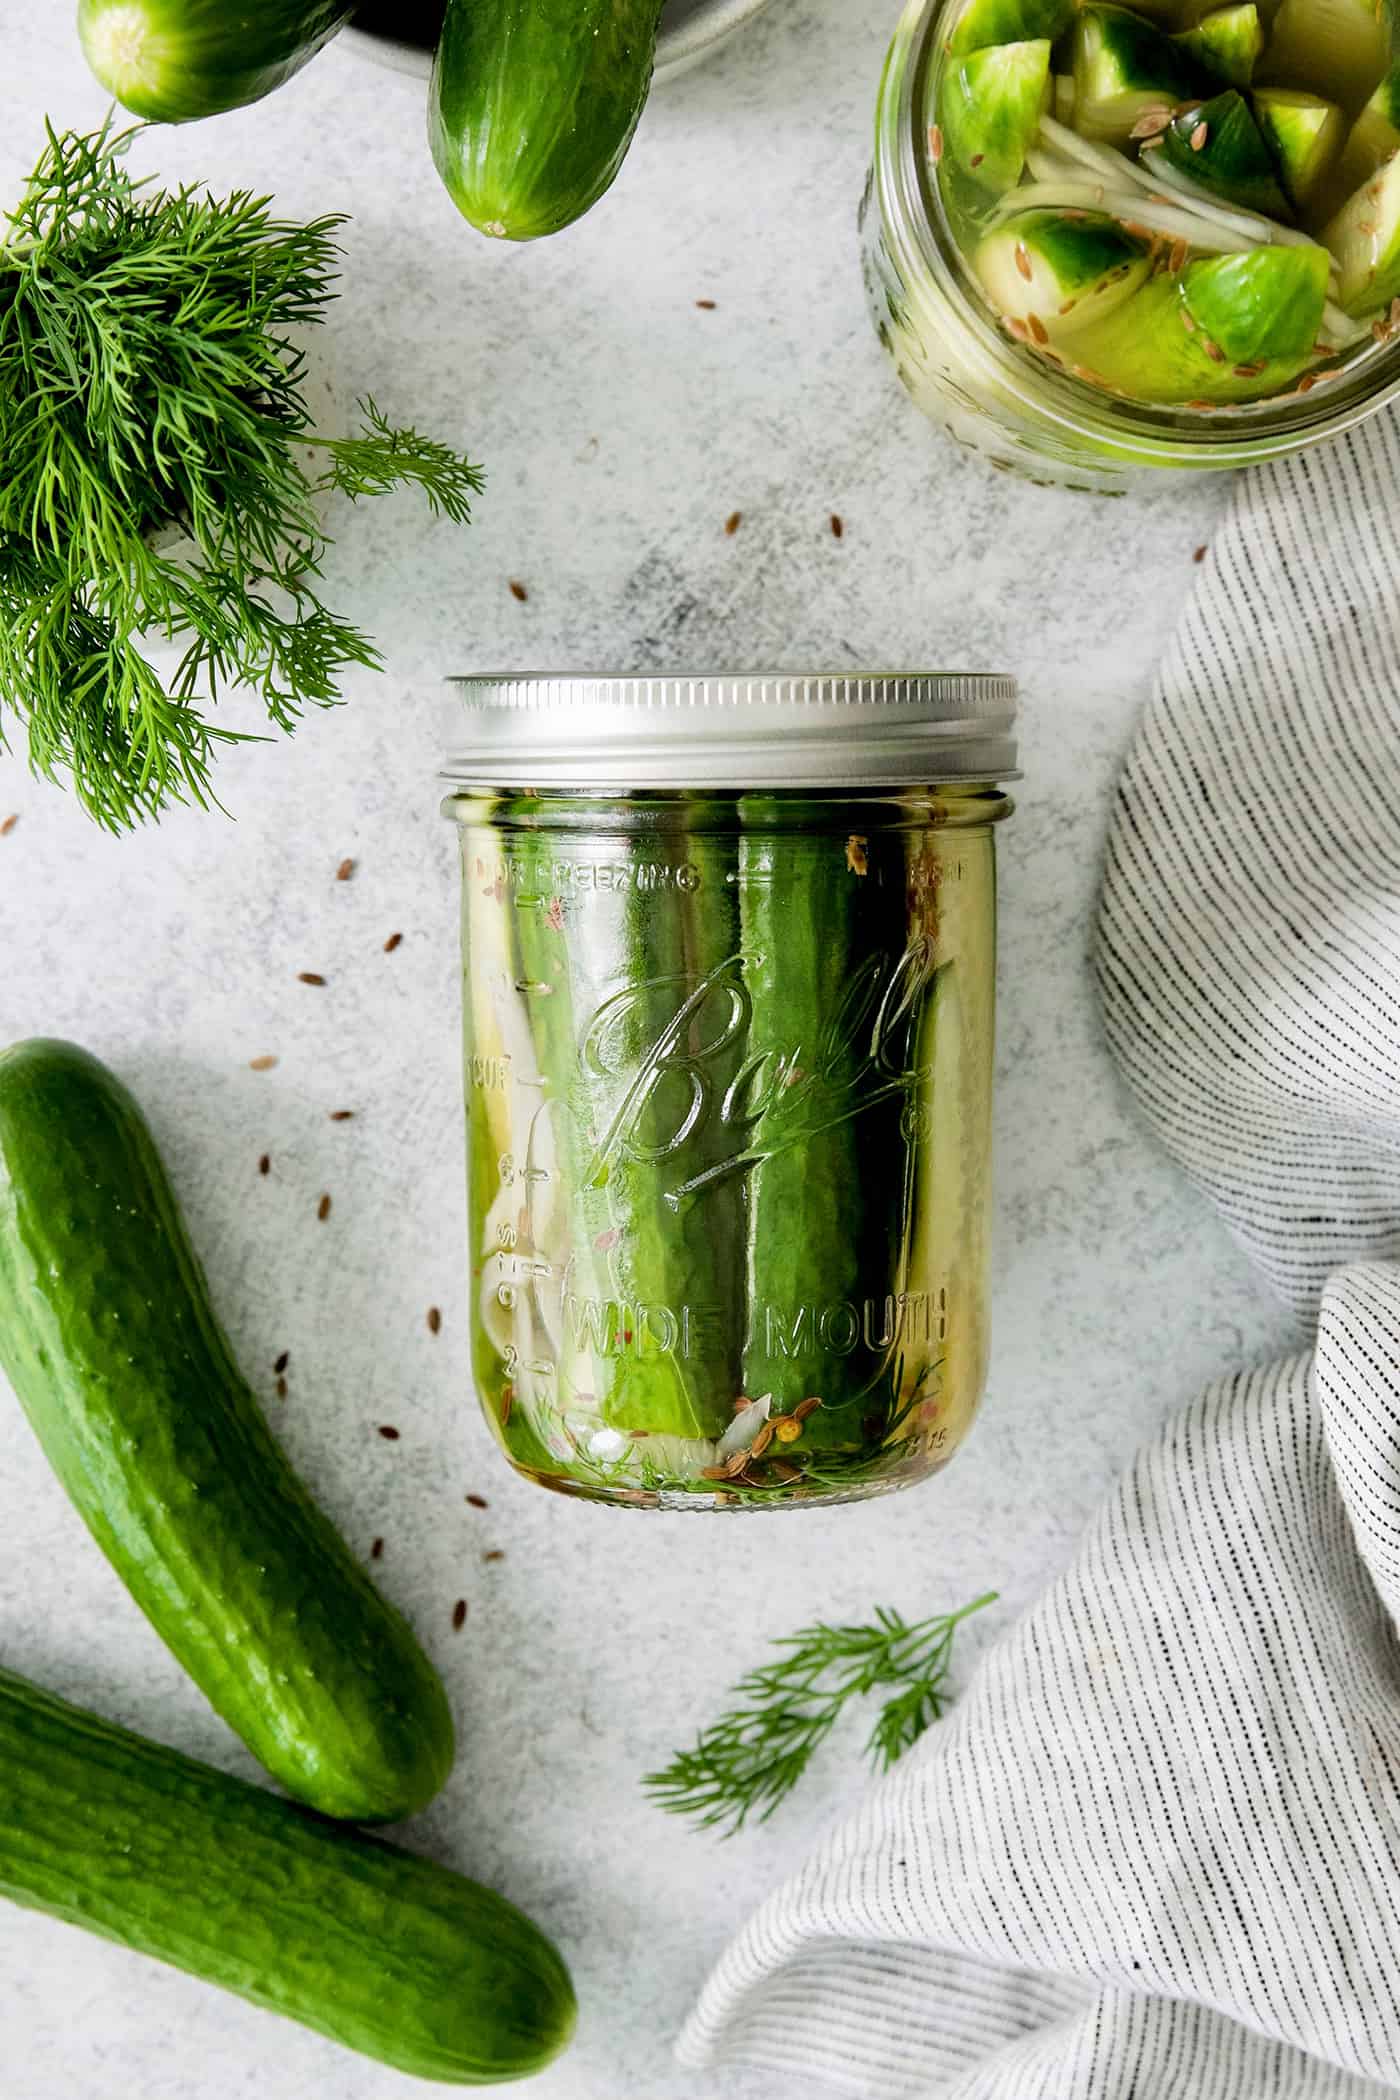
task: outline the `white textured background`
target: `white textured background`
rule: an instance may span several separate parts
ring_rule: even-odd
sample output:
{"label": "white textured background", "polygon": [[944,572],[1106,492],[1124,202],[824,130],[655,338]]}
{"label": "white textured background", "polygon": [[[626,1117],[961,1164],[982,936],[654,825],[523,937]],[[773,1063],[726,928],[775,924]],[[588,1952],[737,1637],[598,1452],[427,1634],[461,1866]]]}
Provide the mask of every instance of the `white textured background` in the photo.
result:
{"label": "white textured background", "polygon": [[[656,2100],[723,2089],[670,2071],[668,2038],[722,1939],[861,1785],[854,1727],[774,1826],[722,1845],[654,1812],[636,1782],[693,1732],[774,1633],[887,1601],[917,1615],[997,1585],[1005,1600],[977,1629],[987,1638],[1059,1568],[1099,1491],[1146,1429],[1205,1378],[1273,1349],[1285,1327],[1211,1217],[1138,1129],[1101,1046],[1086,961],[1097,863],[1113,771],[1224,490],[1163,486],[1152,501],[1110,504],[1024,489],[966,462],[923,426],[881,361],[862,308],[853,222],[894,0],[783,0],[707,68],[657,94],[621,183],[584,226],[530,251],[491,249],[456,219],[423,148],[421,90],[335,49],[263,107],[146,141],[140,159],[164,175],[271,188],[288,211],[352,213],[333,350],[341,384],[474,449],[491,474],[471,530],[431,525],[407,497],[340,516],[331,588],[378,635],[390,665],[288,746],[252,746],[222,764],[231,817],[179,815],[139,839],[105,840],[64,797],[0,758],[0,952],[0,1038],[68,1033],[111,1061],[141,1094],[172,1166],[223,1312],[297,1462],[354,1541],[384,1535],[383,1585],[413,1616],[450,1684],[462,1736],[455,1779],[409,1840],[503,1888],[557,1934],[575,1968],[584,2011],[576,2050],[537,2084],[543,2100]],[[467,1373],[453,839],[437,813],[444,671],[495,668],[877,667],[892,663],[1014,669],[1026,689],[1021,813],[1004,833],[996,1350],[987,1408],[970,1446],[941,1482],[867,1509],[731,1522],[599,1512],[550,1498],[507,1473],[477,1421]],[[0,2084],[7,2100],[385,2100],[415,2087],[300,2030],[59,1925],[0,1907]],[[71,1514],[8,1394],[0,1395],[0,1659],[60,1691],[234,1770],[251,1765],[166,1654]],[[0,179],[7,194],[36,154],[42,116],[86,125],[103,106],[78,57],[68,11],[0,0]],[[287,1403],[272,1399],[272,1359],[292,1352]]]}

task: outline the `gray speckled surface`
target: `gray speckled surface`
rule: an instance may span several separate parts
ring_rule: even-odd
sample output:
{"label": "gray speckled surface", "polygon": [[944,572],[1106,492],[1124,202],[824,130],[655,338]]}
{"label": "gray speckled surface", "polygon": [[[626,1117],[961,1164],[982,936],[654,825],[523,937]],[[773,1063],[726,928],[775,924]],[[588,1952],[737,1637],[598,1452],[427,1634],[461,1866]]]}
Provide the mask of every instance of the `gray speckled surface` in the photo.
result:
{"label": "gray speckled surface", "polygon": [[[650,1810],[635,1781],[693,1729],[770,1637],[813,1615],[939,1607],[999,1585],[1002,1623],[1062,1565],[1088,1508],[1140,1435],[1204,1378],[1274,1348],[1284,1324],[1211,1217],[1138,1129],[1100,1044],[1087,967],[1095,871],[1114,766],[1225,490],[1164,486],[1151,503],[1107,505],[1023,489],[965,462],[923,427],[881,363],[862,310],[853,228],[876,80],[895,0],[784,0],[719,58],[656,99],[621,184],[585,226],[534,251],[493,250],[466,231],[439,190],[419,137],[419,91],[334,49],[266,106],[146,142],[140,158],[163,173],[270,186],[288,209],[353,213],[334,347],[340,384],[473,446],[492,472],[472,531],[430,525],[407,498],[341,517],[331,584],[379,636],[391,668],[286,747],[250,746],[223,765],[231,821],[193,814],[121,843],[98,836],[67,800],[0,760],[0,812],[20,819],[0,845],[0,1037],[71,1033],[112,1061],[150,1104],[228,1322],[297,1462],[356,1541],[384,1535],[383,1584],[415,1616],[447,1677],[462,1728],[457,1775],[409,1839],[503,1887],[557,1932],[575,1966],[585,2009],[576,2051],[537,2085],[542,2100],[652,2100],[725,2090],[669,2070],[667,2039],[722,1938],[861,1784],[851,1734],[771,1829],[721,1846]],[[508,1475],[477,1421],[466,1370],[453,839],[436,814],[442,671],[461,668],[839,666],[899,661],[1011,667],[1025,680],[1025,785],[1004,846],[996,1357],[983,1422],[951,1472],[918,1492],[858,1510],[738,1523],[619,1515],[560,1503]],[[288,2025],[58,1925],[0,1907],[5,2099],[384,2100],[415,2088]],[[9,1666],[234,1770],[249,1764],[140,1618],[64,1503],[8,1393],[0,1393],[0,1655]],[[0,177],[7,189],[31,159],[43,113],[86,123],[103,105],[77,57],[68,13],[0,0]],[[292,1352],[286,1405],[272,1400],[272,1358]]]}

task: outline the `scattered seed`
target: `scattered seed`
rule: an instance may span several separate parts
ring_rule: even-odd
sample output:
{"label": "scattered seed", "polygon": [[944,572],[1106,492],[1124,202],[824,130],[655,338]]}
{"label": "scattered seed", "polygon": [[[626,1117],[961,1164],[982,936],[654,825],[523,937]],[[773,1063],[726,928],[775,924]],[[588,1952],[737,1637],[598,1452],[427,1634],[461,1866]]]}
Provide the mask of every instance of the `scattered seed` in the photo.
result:
{"label": "scattered seed", "polygon": [[1058,310],[1059,317],[1063,317],[1069,314],[1073,309],[1077,301],[1073,297],[1063,303]]}
{"label": "scattered seed", "polygon": [[382,1439],[389,1441],[396,1441],[400,1439],[400,1431],[391,1425],[379,1425],[378,1433]]}
{"label": "scattered seed", "polygon": [[1019,274],[1027,281],[1031,280],[1033,272],[1028,250],[1024,241],[1018,241],[1014,251],[1014,259],[1016,268]]}
{"label": "scattered seed", "polygon": [[341,1109],[330,1112],[329,1119],[334,1122],[341,1122],[353,1119],[355,1112],[348,1109]]}
{"label": "scattered seed", "polygon": [[868,872],[868,837],[854,834],[847,838],[845,846],[846,864],[848,871],[860,877],[866,876]]}
{"label": "scattered seed", "polygon": [[726,1476],[732,1479],[743,1473],[748,1463],[749,1455],[747,1451],[740,1451],[733,1454],[726,1463],[724,1470]]}
{"label": "scattered seed", "polygon": [[281,1400],[285,1400],[288,1392],[288,1385],[285,1377],[278,1377],[275,1386],[276,1396]]}
{"label": "scattered seed", "polygon": [[460,1631],[465,1623],[468,1609],[466,1600],[460,1598],[454,1606],[452,1616],[453,1631]]}
{"label": "scattered seed", "polygon": [[730,1477],[729,1465],[715,1465],[702,1469],[701,1475],[703,1479],[714,1481],[724,1481]]}
{"label": "scattered seed", "polygon": [[839,541],[844,535],[844,521],[840,515],[833,512],[830,516],[829,523],[832,536]]}
{"label": "scattered seed", "polygon": [[1025,325],[1020,320],[1013,317],[1004,317],[1004,325],[1008,333],[1016,340],[1024,343],[1029,340],[1029,332]]}
{"label": "scattered seed", "polygon": [[290,1358],[289,1351],[284,1350],[276,1359],[273,1367],[276,1374],[280,1375],[287,1370]]}
{"label": "scattered seed", "polygon": [[775,1419],[772,1424],[777,1439],[783,1443],[790,1443],[797,1440],[802,1432],[802,1424],[794,1416],[786,1415]]}
{"label": "scattered seed", "polygon": [[1192,151],[1198,153],[1203,150],[1208,141],[1209,135],[1209,126],[1207,122],[1203,121],[1197,124],[1190,135],[1189,145]]}
{"label": "scattered seed", "polygon": [[517,579],[510,579],[509,584],[509,589],[512,596],[520,603],[528,602],[529,593],[527,587]]}
{"label": "scattered seed", "polygon": [[1225,353],[1218,344],[1206,337],[1201,337],[1201,346],[1209,358],[1217,364],[1223,364],[1225,360]]}
{"label": "scattered seed", "polygon": [[298,981],[304,984],[315,987],[324,987],[327,981],[323,974],[309,971],[298,972]]}
{"label": "scattered seed", "polygon": [[464,1498],[468,1505],[480,1510],[485,1510],[490,1506],[485,1498],[475,1493],[470,1493]]}
{"label": "scattered seed", "polygon": [[792,1411],[793,1419],[800,1423],[804,1421],[824,1404],[821,1396],[811,1396],[801,1401]]}
{"label": "scattered seed", "polygon": [[266,1177],[270,1172],[271,1161],[269,1154],[265,1153],[259,1157],[258,1168],[259,1174]]}
{"label": "scattered seed", "polygon": [[1258,376],[1264,371],[1265,367],[1263,361],[1238,364],[1232,368],[1233,376],[1248,379]]}
{"label": "scattered seed", "polygon": [[383,1537],[376,1537],[372,1543],[370,1551],[370,1559],[377,1561],[382,1557],[384,1542]]}
{"label": "scattered seed", "polygon": [[637,1429],[629,1432],[629,1440],[637,1442],[646,1440],[651,1433],[643,1429]]}
{"label": "scattered seed", "polygon": [[1031,313],[1027,315],[1027,324],[1033,338],[1037,344],[1042,346],[1048,343],[1048,332],[1038,315]]}
{"label": "scattered seed", "polygon": [[1305,374],[1299,381],[1295,391],[1299,394],[1304,394],[1308,392],[1316,385],[1318,376],[1314,374]]}
{"label": "scattered seed", "polygon": [[1371,324],[1371,334],[1378,343],[1383,343],[1387,341],[1390,333],[1390,325],[1387,320],[1378,319]]}
{"label": "scattered seed", "polygon": [[400,932],[395,932],[388,937],[384,944],[384,952],[391,953],[395,951],[402,942],[404,935]]}
{"label": "scattered seed", "polygon": [[497,1563],[504,1560],[506,1556],[504,1549],[492,1549],[481,1555],[484,1563]]}
{"label": "scattered seed", "polygon": [[1192,557],[1193,563],[1199,565],[1205,561],[1208,550],[1206,545],[1200,545],[1195,548]]}
{"label": "scattered seed", "polygon": [[323,1193],[318,1204],[317,1213],[318,1219],[323,1222],[329,1217],[332,1206],[332,1199],[328,1193]]}
{"label": "scattered seed", "polygon": [[335,879],[339,882],[345,882],[350,880],[355,870],[356,864],[353,858],[346,857],[337,867]]}
{"label": "scattered seed", "polygon": [[709,298],[700,298],[695,301],[696,308],[707,311],[712,311],[716,309],[716,301]]}
{"label": "scattered seed", "polygon": [[1213,411],[1215,404],[1209,400],[1197,398],[1189,401],[1185,404],[1188,408],[1196,411],[1207,412]]}
{"label": "scattered seed", "polygon": [[981,165],[986,155],[980,153],[972,156],[969,162],[970,168],[975,168]]}
{"label": "scattered seed", "polygon": [[514,1389],[512,1384],[506,1384],[502,1390],[499,1412],[499,1419],[502,1429],[508,1425],[512,1410],[514,1399]]}
{"label": "scattered seed", "polygon": [[1179,274],[1184,267],[1189,253],[1189,242],[1183,237],[1173,241],[1168,260],[1168,268],[1172,275]]}
{"label": "scattered seed", "polygon": [[442,1317],[440,1308],[433,1306],[428,1309],[426,1318],[428,1328],[431,1334],[436,1335],[441,1331]]}
{"label": "scattered seed", "polygon": [[736,510],[730,514],[725,523],[724,530],[726,536],[735,536],[742,522],[742,512]]}
{"label": "scattered seed", "polygon": [[739,1414],[752,1404],[749,1398],[745,1396],[739,1396],[732,1403],[734,1415]]}
{"label": "scattered seed", "polygon": [[0,837],[7,837],[12,833],[19,821],[18,813],[11,813],[0,824]]}
{"label": "scattered seed", "polygon": [[274,1068],[278,1062],[276,1055],[264,1054],[250,1060],[250,1069],[261,1072]]}
{"label": "scattered seed", "polygon": [[940,163],[943,155],[944,145],[943,135],[941,129],[936,123],[929,127],[928,137],[930,154],[935,165]]}
{"label": "scattered seed", "polygon": [[773,1423],[765,1423],[754,1438],[748,1454],[751,1459],[760,1458],[774,1440],[775,1429]]}

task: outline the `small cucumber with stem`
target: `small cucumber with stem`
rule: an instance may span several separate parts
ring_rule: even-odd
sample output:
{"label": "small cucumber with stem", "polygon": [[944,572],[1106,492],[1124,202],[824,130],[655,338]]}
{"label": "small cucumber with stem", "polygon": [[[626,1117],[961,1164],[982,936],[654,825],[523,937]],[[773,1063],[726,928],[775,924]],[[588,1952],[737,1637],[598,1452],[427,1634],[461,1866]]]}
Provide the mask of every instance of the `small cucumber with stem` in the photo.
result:
{"label": "small cucumber with stem", "polygon": [[196,120],[254,103],[290,79],[334,36],[353,11],[353,0],[246,0],[234,7],[225,0],[79,0],[78,26],[83,51],[97,79],[126,109],[145,119],[175,123]]}
{"label": "small cucumber with stem", "polygon": [[507,1900],[436,1863],[365,1835],[340,1829],[271,1794],[78,1709],[8,1672],[0,1672],[0,1764],[6,1776],[0,1819],[0,1895],[190,1973],[411,2076],[454,2085],[478,2085],[532,2075],[559,2053],[572,2034],[577,2010],[568,1971],[549,1939]]}
{"label": "small cucumber with stem", "polygon": [[177,1659],[274,1778],[323,1814],[361,1821],[394,1821],[426,1805],[446,1779],[455,1753],[452,1718],[441,1682],[405,1621],[386,1601],[287,1463],[232,1356],[151,1133],[132,1094],[94,1058],[72,1044],[37,1039],[0,1054],[0,1359],[48,1459],[99,1546]]}

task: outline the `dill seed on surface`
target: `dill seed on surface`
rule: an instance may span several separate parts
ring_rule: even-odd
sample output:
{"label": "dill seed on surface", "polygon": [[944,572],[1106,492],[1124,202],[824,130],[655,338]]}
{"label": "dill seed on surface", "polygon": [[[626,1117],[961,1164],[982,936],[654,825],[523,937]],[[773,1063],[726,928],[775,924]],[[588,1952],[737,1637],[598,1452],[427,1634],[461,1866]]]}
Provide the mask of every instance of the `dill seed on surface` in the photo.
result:
{"label": "dill seed on surface", "polygon": [[378,1433],[382,1439],[389,1441],[397,1441],[400,1437],[400,1431],[391,1425],[379,1425]]}
{"label": "dill seed on surface", "polygon": [[289,1351],[284,1350],[277,1358],[274,1364],[274,1372],[279,1375],[287,1370],[290,1358]]}
{"label": "dill seed on surface", "polygon": [[384,952],[391,953],[395,951],[403,940],[403,933],[395,932],[388,937],[384,944]]}
{"label": "dill seed on surface", "polygon": [[1032,277],[1032,266],[1027,247],[1024,241],[1017,241],[1014,251],[1015,266],[1018,272],[1025,280],[1030,281]]}
{"label": "dill seed on surface", "polygon": [[347,858],[341,861],[337,868],[335,879],[339,882],[345,882],[350,880],[355,870],[356,864],[353,858]]}
{"label": "dill seed on surface", "polygon": [[324,987],[327,982],[326,978],[320,973],[308,971],[298,972],[298,981],[309,986]]}
{"label": "dill seed on surface", "polygon": [[259,1157],[258,1170],[260,1175],[265,1176],[270,1173],[271,1160],[269,1154],[265,1153]]}
{"label": "dill seed on surface", "polygon": [[726,536],[735,536],[742,522],[742,512],[735,510],[726,520],[724,530]]}
{"label": "dill seed on surface", "polygon": [[341,1122],[353,1119],[355,1112],[347,1108],[330,1112],[329,1119],[334,1122]]}
{"label": "dill seed on surface", "polygon": [[929,127],[928,135],[930,155],[935,165],[941,162],[944,148],[943,135],[941,129],[936,123]]}
{"label": "dill seed on surface", "polygon": [[250,1069],[260,1072],[269,1070],[277,1066],[278,1060],[275,1055],[264,1054],[250,1059]]}
{"label": "dill seed on surface", "polygon": [[833,512],[830,516],[829,523],[832,536],[838,540],[842,539],[844,534],[844,521],[840,515]]}
{"label": "dill seed on surface", "polygon": [[329,1216],[332,1208],[332,1200],[329,1193],[324,1193],[320,1199],[317,1210],[317,1216],[319,1220],[324,1222]]}
{"label": "dill seed on surface", "polygon": [[695,301],[696,307],[702,310],[709,311],[715,310],[717,302],[713,299],[709,298],[700,298]]}
{"label": "dill seed on surface", "polygon": [[494,1563],[503,1561],[506,1556],[504,1549],[491,1549],[482,1554],[482,1558],[484,1563]]}
{"label": "dill seed on surface", "polygon": [[467,1604],[465,1599],[459,1599],[455,1604],[452,1615],[452,1624],[454,1631],[460,1631],[464,1624],[467,1616]]}
{"label": "dill seed on surface", "polygon": [[442,1317],[440,1308],[433,1306],[428,1309],[426,1317],[427,1325],[431,1334],[436,1335],[441,1331]]}
{"label": "dill seed on surface", "polygon": [[19,821],[18,813],[11,813],[0,824],[0,837],[7,837],[13,832]]}
{"label": "dill seed on surface", "polygon": [[287,1381],[285,1377],[277,1377],[275,1389],[278,1398],[282,1400],[286,1399],[288,1391]]}
{"label": "dill seed on surface", "polygon": [[384,1542],[383,1537],[376,1537],[372,1543],[370,1551],[370,1559],[377,1561],[382,1557]]}
{"label": "dill seed on surface", "polygon": [[529,594],[527,587],[517,579],[510,579],[509,588],[512,596],[520,603],[528,602]]}
{"label": "dill seed on surface", "polygon": [[464,1499],[471,1506],[477,1509],[484,1510],[489,1507],[487,1500],[479,1494],[469,1492]]}
{"label": "dill seed on surface", "polygon": [[1200,564],[1204,562],[1208,551],[1206,545],[1201,545],[1196,547],[1193,553],[1192,559],[1195,564]]}

